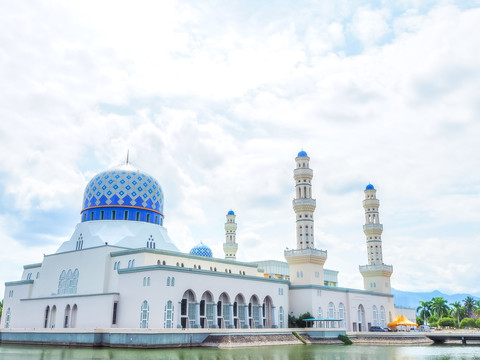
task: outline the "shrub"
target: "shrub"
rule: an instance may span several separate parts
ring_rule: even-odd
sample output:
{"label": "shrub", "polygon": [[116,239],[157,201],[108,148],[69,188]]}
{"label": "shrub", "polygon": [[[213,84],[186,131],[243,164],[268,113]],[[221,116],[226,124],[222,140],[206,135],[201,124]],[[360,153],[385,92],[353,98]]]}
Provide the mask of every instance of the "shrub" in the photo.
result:
{"label": "shrub", "polygon": [[460,324],[460,328],[475,328],[476,326],[476,319],[472,318],[465,318],[461,320]]}
{"label": "shrub", "polygon": [[439,325],[438,324],[435,320],[435,322],[429,322],[429,326],[433,328],[435,328]]}
{"label": "shrub", "polygon": [[344,343],[344,345],[352,345],[352,342],[347,335],[338,335],[338,339]]}
{"label": "shrub", "polygon": [[419,325],[424,325],[424,319],[422,318],[417,316],[416,319],[416,323]]}
{"label": "shrub", "polygon": [[454,319],[449,317],[444,317],[446,318],[440,318],[438,322],[438,325],[442,327],[454,327],[455,325],[455,321]]}

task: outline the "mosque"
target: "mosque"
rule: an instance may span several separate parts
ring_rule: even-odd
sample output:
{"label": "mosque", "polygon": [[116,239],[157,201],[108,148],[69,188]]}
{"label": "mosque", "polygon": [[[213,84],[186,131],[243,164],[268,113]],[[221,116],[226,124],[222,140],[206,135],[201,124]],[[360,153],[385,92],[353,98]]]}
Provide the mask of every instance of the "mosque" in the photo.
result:
{"label": "mosque", "polygon": [[97,174],[87,183],[82,203],[81,218],[70,239],[62,244],[55,253],[44,255],[42,263],[24,265],[21,280],[5,283],[3,314],[0,325],[3,329],[62,328],[94,329],[125,328],[129,329],[150,328],[288,328],[288,315],[296,316],[308,312],[316,318],[315,327],[343,328],[347,331],[366,331],[373,325],[385,327],[396,315],[389,281],[394,268],[383,263],[381,238],[383,227],[379,218],[379,203],[374,186],[369,183],[364,190],[365,224],[363,228],[366,238],[368,264],[358,267],[364,279],[363,290],[338,287],[338,271],[324,269],[328,251],[315,248],[314,215],[316,200],[312,198],[313,171],[309,165],[310,158],[305,151],[300,151],[295,159],[295,196],[293,204],[296,220],[296,248],[283,251],[286,262],[270,260],[243,262],[236,259],[237,246],[235,212],[227,211],[225,225],[224,258],[214,257],[210,248],[201,242],[187,254],[180,252],[171,239],[164,224],[164,196],[161,186],[152,176],[136,169],[129,163]]}

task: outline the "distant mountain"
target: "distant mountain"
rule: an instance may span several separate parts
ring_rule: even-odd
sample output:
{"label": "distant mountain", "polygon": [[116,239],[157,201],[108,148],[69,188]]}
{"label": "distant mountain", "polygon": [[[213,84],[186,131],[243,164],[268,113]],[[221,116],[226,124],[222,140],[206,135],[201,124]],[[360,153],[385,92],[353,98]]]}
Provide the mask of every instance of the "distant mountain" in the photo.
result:
{"label": "distant mountain", "polygon": [[449,304],[459,300],[463,305],[463,301],[466,297],[470,296],[476,300],[480,299],[479,297],[469,294],[450,294],[452,295],[445,294],[437,290],[429,292],[412,292],[402,291],[392,288],[392,293],[394,296],[394,300],[395,306],[400,307],[416,308],[420,305],[419,301],[430,301],[434,297],[442,297],[447,300]]}

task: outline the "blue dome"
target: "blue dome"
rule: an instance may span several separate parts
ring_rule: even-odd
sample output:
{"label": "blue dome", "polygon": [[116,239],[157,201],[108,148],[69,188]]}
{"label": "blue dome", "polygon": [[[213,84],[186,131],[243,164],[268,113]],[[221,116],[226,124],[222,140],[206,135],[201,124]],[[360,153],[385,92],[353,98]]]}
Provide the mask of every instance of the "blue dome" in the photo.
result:
{"label": "blue dome", "polygon": [[212,251],[211,250],[208,246],[203,244],[204,243],[200,243],[192,248],[189,253],[191,255],[201,256],[206,257],[213,257]]}
{"label": "blue dome", "polygon": [[234,211],[233,210],[229,210],[231,211],[228,211],[227,215],[235,215]]}
{"label": "blue dome", "polygon": [[366,190],[374,190],[374,186],[372,184],[368,184],[365,189]]}
{"label": "blue dome", "polygon": [[308,156],[306,152],[302,150],[302,151],[299,152],[297,156],[300,157],[304,157]]}
{"label": "blue dome", "polygon": [[153,177],[143,172],[139,171],[129,164],[126,164],[118,168],[108,170],[100,173],[94,176],[87,185],[84,194],[82,206],[82,221],[101,220],[123,220],[144,221],[161,225],[163,224],[163,212],[164,196],[160,185]]}

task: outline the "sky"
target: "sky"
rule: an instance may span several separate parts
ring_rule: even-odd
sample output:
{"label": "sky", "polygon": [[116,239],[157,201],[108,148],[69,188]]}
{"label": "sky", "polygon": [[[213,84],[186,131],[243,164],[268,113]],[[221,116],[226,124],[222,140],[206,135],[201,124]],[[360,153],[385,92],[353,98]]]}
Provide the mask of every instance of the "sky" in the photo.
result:
{"label": "sky", "polygon": [[4,292],[4,282],[20,279],[24,264],[41,262],[44,254],[52,253],[71,236],[79,220],[84,187],[95,174],[124,162],[128,149],[132,165],[158,179],[165,193],[164,224],[176,246],[184,253],[201,241],[211,247],[216,257],[223,258],[225,214],[232,208],[237,215],[238,261],[282,260],[285,247],[295,248],[294,184],[293,175],[296,154],[303,149],[310,155],[310,166],[314,171],[313,196],[317,201],[315,216],[316,247],[329,252],[325,268],[339,270],[339,287],[362,288],[363,281],[357,266],[367,264],[362,201],[366,184],[375,184],[383,232],[383,262],[393,265],[392,287],[405,291],[437,291],[480,294],[480,59],[480,1],[258,1],[13,1],[0,0],[0,293]]}

